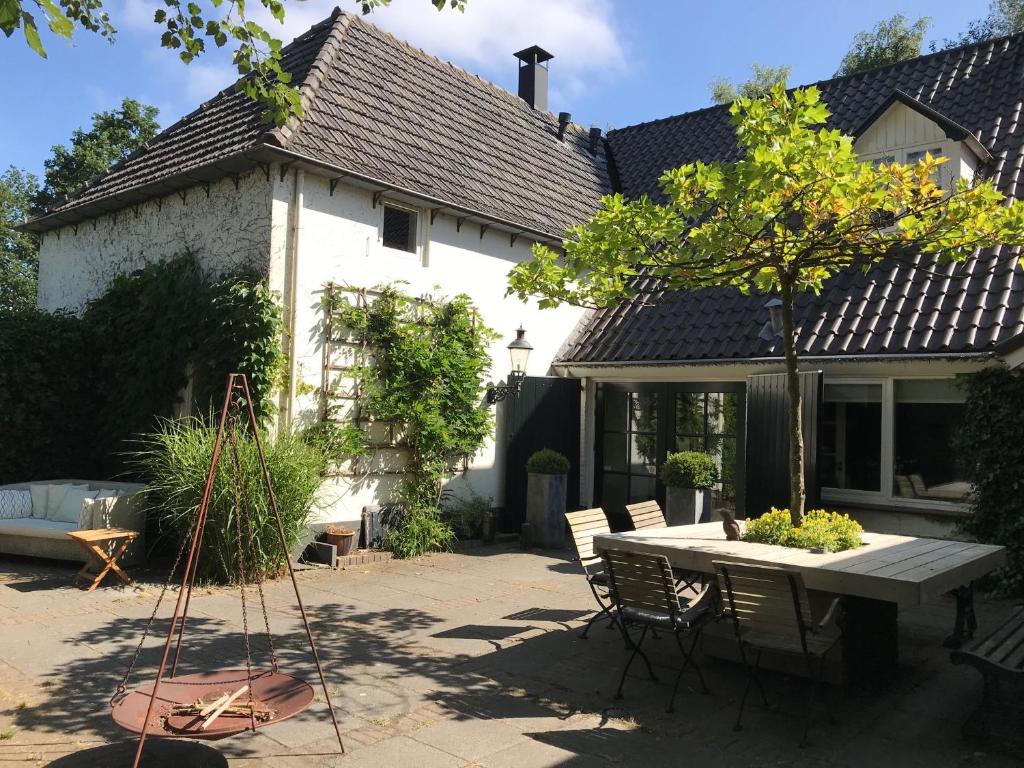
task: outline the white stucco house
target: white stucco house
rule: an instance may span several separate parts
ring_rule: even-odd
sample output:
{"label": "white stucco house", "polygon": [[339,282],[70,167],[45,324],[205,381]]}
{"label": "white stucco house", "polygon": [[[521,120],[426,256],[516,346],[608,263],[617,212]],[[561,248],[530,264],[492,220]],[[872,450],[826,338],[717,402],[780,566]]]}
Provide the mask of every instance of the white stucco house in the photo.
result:
{"label": "white stucco house", "polygon": [[[559,243],[566,228],[590,218],[604,193],[655,194],[661,172],[692,160],[733,160],[736,146],[726,107],[713,107],[608,132],[607,137],[547,111],[548,53],[536,46],[519,52],[519,95],[509,93],[380,31],[364,20],[338,11],[287,46],[283,63],[301,89],[304,117],[278,129],[261,124],[258,107],[230,88],[162,132],[148,146],[26,225],[40,235],[39,307],[80,309],[118,274],[189,250],[212,272],[244,264],[264,271],[284,302],[292,377],[280,405],[284,424],[316,418],[317,398],[304,393],[325,383],[320,294],[329,282],[367,287],[404,280],[410,293],[470,294],[486,323],[503,335],[493,348],[493,377],[502,380],[509,366],[506,346],[521,325],[534,347],[527,374],[538,382],[532,398],[499,404],[498,431],[461,479],[505,507],[506,472],[519,472],[525,443],[509,439],[509,433],[543,435],[542,420],[553,439],[571,434],[576,502],[604,506],[614,520],[626,503],[664,495],[656,473],[667,452],[691,448],[715,453],[722,469],[721,501],[754,513],[785,499],[784,409],[778,393],[783,355],[766,297],[732,291],[669,292],[652,285],[650,300],[587,313],[571,308],[543,311],[505,296],[507,272],[538,242]],[[965,515],[967,490],[950,444],[964,406],[954,377],[992,365],[1017,366],[1024,360],[1024,281],[1015,254],[995,249],[948,268],[920,258],[837,276],[819,296],[802,296],[797,318],[806,389],[808,468],[812,501],[873,516],[873,527],[906,530]],[[1024,39],[1019,35],[932,54],[858,75],[818,82],[838,128],[857,137],[857,150],[868,160],[912,160],[925,151],[949,156],[945,179],[983,175],[1009,195],[1023,195],[1024,123],[1019,123]],[[386,498],[386,477],[358,484],[341,474],[324,487],[322,519],[357,522],[363,507]],[[556,400],[544,404],[546,382],[562,380]]]}

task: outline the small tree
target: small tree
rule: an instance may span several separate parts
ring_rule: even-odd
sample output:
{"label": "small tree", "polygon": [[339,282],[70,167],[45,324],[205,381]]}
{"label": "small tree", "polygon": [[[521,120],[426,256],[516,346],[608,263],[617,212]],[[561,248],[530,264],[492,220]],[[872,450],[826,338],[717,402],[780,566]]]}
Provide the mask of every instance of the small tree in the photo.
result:
{"label": "small tree", "polygon": [[862,31],[856,34],[849,50],[844,57],[836,74],[847,76],[920,56],[924,36],[931,22],[930,18],[924,16],[908,26],[906,17],[902,14],[898,13],[890,18],[878,22],[872,31]]}
{"label": "small tree", "polygon": [[657,204],[646,195],[631,201],[618,194],[606,196],[591,222],[568,231],[563,256],[547,246],[534,245],[532,260],[516,266],[509,276],[509,291],[523,299],[539,293],[542,308],[566,303],[603,308],[651,290],[640,276],[655,278],[659,288],[688,289],[736,287],[742,291],[777,292],[782,304],[784,350],[789,402],[791,512],[796,522],[802,517],[804,504],[803,448],[794,302],[798,291],[820,291],[824,282],[842,269],[865,268],[883,259],[933,255],[942,261],[963,260],[978,247],[1024,242],[1024,209],[1014,200],[1006,201],[991,183],[959,181],[954,190],[942,190],[934,181],[935,168],[945,159],[929,157],[914,165],[859,163],[851,137],[823,126],[830,113],[815,87],[789,92],[777,84],[764,99],[741,99],[729,109],[744,158],[734,163],[692,163],[665,172],[660,180],[665,202]]}
{"label": "small tree", "polygon": [[767,93],[774,84],[787,82],[791,72],[791,67],[787,65],[774,66],[763,66],[754,62],[751,66],[752,77],[738,85],[727,79],[721,78],[712,81],[709,86],[713,103],[718,104],[728,104],[741,97],[752,98],[760,97]]}

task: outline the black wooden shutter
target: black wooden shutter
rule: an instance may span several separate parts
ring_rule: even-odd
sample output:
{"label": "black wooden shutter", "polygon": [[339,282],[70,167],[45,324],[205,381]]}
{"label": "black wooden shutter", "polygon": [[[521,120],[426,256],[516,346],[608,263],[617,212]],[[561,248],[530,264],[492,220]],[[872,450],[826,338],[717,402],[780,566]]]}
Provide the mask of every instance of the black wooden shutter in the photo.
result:
{"label": "black wooden shutter", "polygon": [[[755,518],[773,506],[783,508],[789,507],[789,479],[788,401],[785,373],[755,375],[748,378],[746,400],[747,412],[746,435],[746,515]],[[800,373],[803,426],[806,496],[808,509],[820,503],[820,487],[818,479],[818,418],[822,396],[822,374],[818,371]]]}
{"label": "black wooden shutter", "polygon": [[501,531],[518,532],[525,519],[527,473],[524,465],[531,454],[543,448],[551,448],[565,455],[571,463],[567,491],[567,508],[574,511],[579,505],[580,407],[580,380],[571,378],[543,377],[525,377],[520,395],[510,395],[505,402],[505,412],[507,436],[505,509],[500,522]]}

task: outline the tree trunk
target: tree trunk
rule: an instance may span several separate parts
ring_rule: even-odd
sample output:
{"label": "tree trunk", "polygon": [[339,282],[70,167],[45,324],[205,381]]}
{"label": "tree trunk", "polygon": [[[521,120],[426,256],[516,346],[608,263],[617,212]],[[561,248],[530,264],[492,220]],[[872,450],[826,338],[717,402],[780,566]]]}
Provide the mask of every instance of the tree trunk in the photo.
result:
{"label": "tree trunk", "polygon": [[792,283],[785,278],[779,283],[782,303],[783,336],[786,370],[787,389],[789,400],[790,456],[790,513],[794,525],[799,525],[804,513],[805,500],[804,457],[804,447],[802,429],[802,402],[796,346],[794,293]]}

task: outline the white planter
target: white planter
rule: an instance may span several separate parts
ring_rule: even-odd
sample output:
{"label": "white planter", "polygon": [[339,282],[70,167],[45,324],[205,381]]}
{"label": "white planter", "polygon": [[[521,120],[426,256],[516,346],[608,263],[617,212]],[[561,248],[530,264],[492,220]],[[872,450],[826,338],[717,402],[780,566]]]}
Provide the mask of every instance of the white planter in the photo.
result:
{"label": "white planter", "polygon": [[710,514],[711,492],[704,490],[670,487],[666,487],[666,521],[669,526],[693,524],[710,521]]}
{"label": "white planter", "polygon": [[565,523],[567,476],[528,473],[526,516],[533,545],[543,548],[562,548],[565,543]]}

